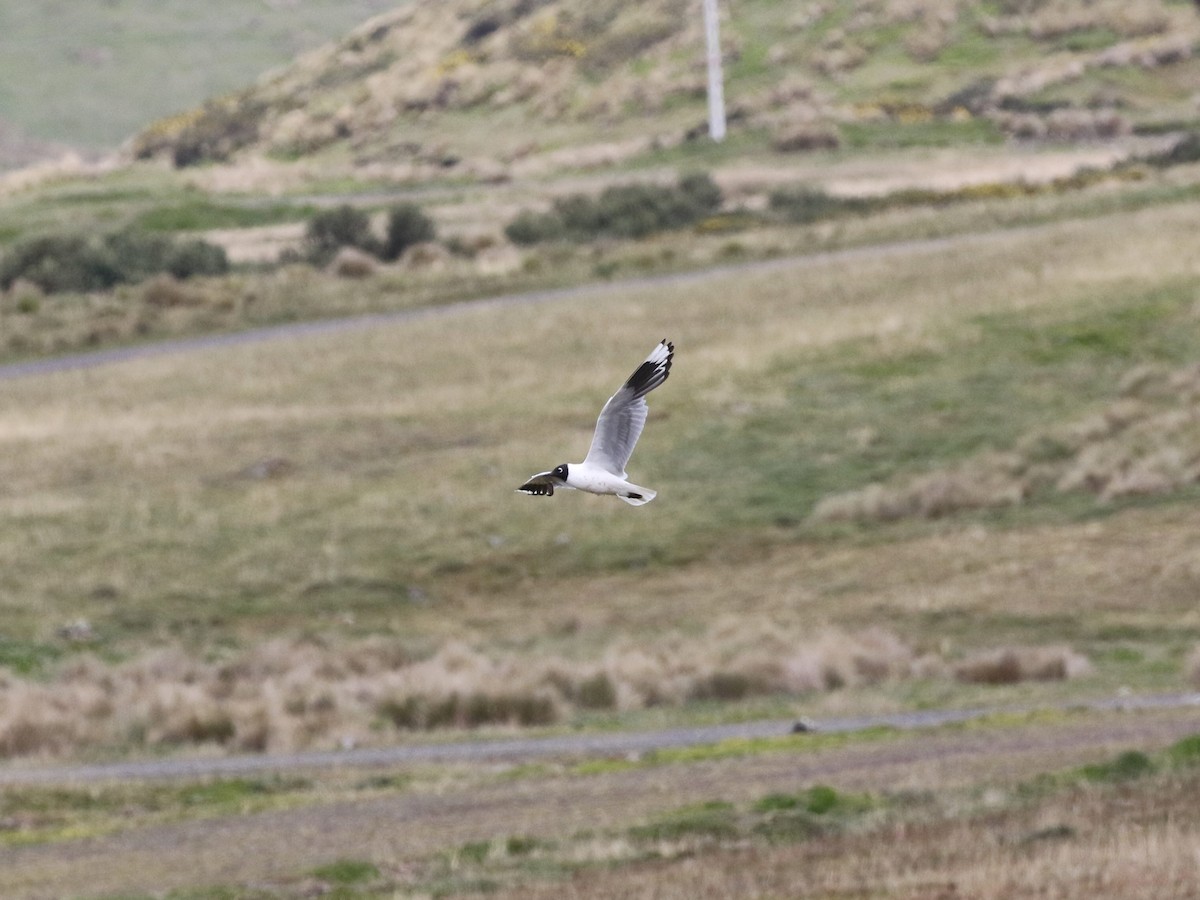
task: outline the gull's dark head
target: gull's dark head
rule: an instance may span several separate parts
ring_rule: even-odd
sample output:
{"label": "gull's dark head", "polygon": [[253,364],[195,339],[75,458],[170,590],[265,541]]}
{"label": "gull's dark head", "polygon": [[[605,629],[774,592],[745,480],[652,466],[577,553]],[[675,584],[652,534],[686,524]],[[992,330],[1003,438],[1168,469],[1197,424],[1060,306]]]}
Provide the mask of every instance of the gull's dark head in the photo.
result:
{"label": "gull's dark head", "polygon": [[564,463],[549,471],[540,473],[532,477],[516,491],[536,496],[553,496],[555,485],[565,485],[568,477],[568,465]]}

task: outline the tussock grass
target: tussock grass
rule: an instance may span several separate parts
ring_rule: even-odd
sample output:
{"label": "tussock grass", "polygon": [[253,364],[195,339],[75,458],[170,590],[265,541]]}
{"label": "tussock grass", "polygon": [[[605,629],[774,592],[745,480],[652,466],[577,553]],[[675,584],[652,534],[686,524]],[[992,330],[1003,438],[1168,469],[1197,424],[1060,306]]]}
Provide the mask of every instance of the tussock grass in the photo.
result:
{"label": "tussock grass", "polygon": [[987,684],[1008,684],[1031,680],[1043,681],[1066,679],[1090,672],[1091,667],[1086,658],[1066,647],[1039,647],[1035,648],[1010,648],[972,655],[954,665],[954,676],[963,681]]}
{"label": "tussock grass", "polygon": [[[937,518],[965,510],[1017,505],[1033,501],[1046,491],[1090,493],[1105,501],[1173,493],[1200,482],[1200,367],[1193,363],[1170,372],[1139,365],[1127,372],[1114,387],[1116,398],[1097,412],[1063,425],[1022,435],[1009,453],[987,452],[953,468],[925,474],[895,486],[878,484],[821,499],[812,512],[817,521],[892,521],[905,518]],[[1070,339],[1082,343],[1125,339],[1125,332],[1079,332]]]}
{"label": "tussock grass", "polygon": [[[395,731],[551,724],[571,714],[594,709],[625,711],[704,700],[735,701],[758,695],[798,696],[915,678],[945,678],[951,672],[962,680],[995,683],[1069,678],[1087,671],[1085,659],[1065,649],[1016,648],[996,662],[967,660],[952,669],[946,661],[929,654],[919,657],[895,636],[875,628],[854,635],[832,629],[814,639],[760,623],[753,626],[731,621],[700,637],[667,636],[649,644],[626,639],[608,646],[599,660],[570,660],[556,656],[489,653],[455,640],[422,659],[397,642],[374,639],[330,647],[316,641],[271,641],[223,661],[204,661],[178,648],[160,650],[113,666],[90,656],[73,659],[47,680],[36,682],[9,677],[0,691],[0,756],[64,755],[90,747],[127,748],[209,744],[244,751],[279,751],[370,743],[391,739]],[[987,665],[1004,674],[987,678]]]}

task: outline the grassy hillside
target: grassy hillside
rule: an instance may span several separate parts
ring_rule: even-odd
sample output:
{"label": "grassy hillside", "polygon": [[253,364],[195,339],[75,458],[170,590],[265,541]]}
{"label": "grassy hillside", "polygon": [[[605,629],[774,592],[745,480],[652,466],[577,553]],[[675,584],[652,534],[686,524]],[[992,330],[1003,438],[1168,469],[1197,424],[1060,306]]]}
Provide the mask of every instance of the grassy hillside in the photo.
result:
{"label": "grassy hillside", "polygon": [[[134,151],[142,155],[167,154],[183,164],[255,154],[376,165],[383,171],[438,172],[494,177],[507,172],[594,164],[602,160],[645,157],[704,132],[703,28],[694,8],[677,0],[638,3],[520,0],[506,3],[414,3],[372,20],[347,36],[246,89],[178,118],[161,121],[140,135]],[[1196,46],[1200,22],[1193,5],[1179,0],[1140,0],[1136,3],[1030,2],[900,3],[866,0],[801,4],[749,0],[723,6],[723,37],[733,149],[767,145],[786,152],[838,145],[864,147],[998,141],[1005,135],[1062,140],[1120,135],[1132,128],[1157,129],[1195,121]]]}
{"label": "grassy hillside", "polygon": [[0,120],[34,138],[95,150],[114,147],[154,118],[168,115],[248,84],[266,71],[291,62],[300,53],[328,41],[373,14],[399,5],[392,0],[353,0],[349,2],[216,2],[199,5],[176,1],[118,0],[99,4],[45,3],[7,3],[0,7]]}

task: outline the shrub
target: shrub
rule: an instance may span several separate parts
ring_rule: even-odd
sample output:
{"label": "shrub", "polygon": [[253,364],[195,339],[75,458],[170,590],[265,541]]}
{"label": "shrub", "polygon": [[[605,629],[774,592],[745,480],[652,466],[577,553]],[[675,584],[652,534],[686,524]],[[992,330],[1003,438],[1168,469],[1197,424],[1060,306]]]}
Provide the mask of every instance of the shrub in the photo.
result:
{"label": "shrub", "polygon": [[106,290],[119,284],[141,282],[154,275],[165,272],[180,278],[203,274],[218,274],[228,270],[228,260],[223,248],[198,240],[176,245],[168,237],[126,229],[95,238],[78,235],[51,235],[34,238],[17,245],[0,263],[0,285],[7,289],[19,279],[35,285],[47,293],[70,291],[84,292]]}
{"label": "shrub", "polygon": [[83,292],[108,289],[123,280],[111,256],[95,243],[77,235],[49,235],[31,239],[16,246],[5,256],[0,268],[0,285],[7,291],[18,278],[36,285],[45,292],[76,291]]}
{"label": "shrub", "polygon": [[553,213],[538,213],[526,210],[521,212],[505,227],[504,232],[508,239],[517,245],[530,245],[550,240],[561,235],[562,226],[558,216]]}
{"label": "shrub", "polygon": [[706,173],[694,173],[683,177],[676,186],[636,184],[609,186],[595,198],[582,194],[575,194],[557,199],[549,213],[522,212],[504,229],[508,238],[517,244],[530,244],[557,238],[584,241],[599,237],[640,238],[656,232],[687,226],[709,215],[719,208],[722,201],[720,189]]}
{"label": "shrub", "polygon": [[695,218],[701,218],[706,215],[716,212],[721,206],[723,199],[721,191],[719,187],[708,173],[696,172],[684,176],[680,179],[678,187],[679,192],[690,201],[695,211]]}
{"label": "shrub", "polygon": [[672,188],[655,185],[627,185],[605,188],[591,209],[580,208],[577,220],[564,216],[564,222],[569,229],[581,231],[584,237],[599,234],[617,237],[640,238],[656,232],[689,224],[701,217],[702,213],[691,196],[678,187]]}
{"label": "shrub", "polygon": [[167,270],[174,247],[170,239],[162,235],[127,229],[104,235],[101,241],[102,252],[108,256],[121,282],[139,282],[150,276]]}
{"label": "shrub", "polygon": [[224,161],[235,151],[258,139],[260,121],[266,110],[265,104],[246,100],[237,96],[207,103],[171,141],[173,164],[179,168],[211,161]]}
{"label": "shrub", "polygon": [[1186,134],[1168,149],[1142,157],[1142,161],[1150,165],[1161,168],[1200,161],[1200,131],[1191,131]]}
{"label": "shrub", "polygon": [[305,242],[307,258],[316,265],[326,265],[341,247],[350,246],[378,256],[380,248],[377,240],[371,232],[370,219],[367,213],[349,205],[343,205],[319,212],[310,219],[306,228]]}
{"label": "shrub", "polygon": [[617,691],[612,681],[605,672],[600,672],[581,681],[578,685],[575,698],[579,706],[586,709],[614,709],[617,704]]}
{"label": "shrub", "polygon": [[1082,777],[1089,781],[1098,782],[1119,782],[1132,780],[1153,773],[1156,767],[1153,761],[1144,752],[1133,750],[1122,753],[1109,762],[1083,766],[1079,771]]}
{"label": "shrub", "polygon": [[208,276],[225,274],[230,268],[228,256],[223,247],[198,239],[193,239],[174,245],[167,256],[166,271],[177,278],[184,279],[196,276]]}
{"label": "shrub", "polygon": [[794,224],[806,224],[850,213],[858,213],[868,211],[871,207],[871,201],[863,198],[845,198],[832,196],[821,190],[808,188],[788,188],[772,192],[769,197],[769,206],[772,211]]}
{"label": "shrub", "polygon": [[396,260],[409,246],[434,240],[436,236],[436,229],[432,220],[415,204],[406,203],[394,206],[388,214],[387,233],[381,256],[386,260]]}

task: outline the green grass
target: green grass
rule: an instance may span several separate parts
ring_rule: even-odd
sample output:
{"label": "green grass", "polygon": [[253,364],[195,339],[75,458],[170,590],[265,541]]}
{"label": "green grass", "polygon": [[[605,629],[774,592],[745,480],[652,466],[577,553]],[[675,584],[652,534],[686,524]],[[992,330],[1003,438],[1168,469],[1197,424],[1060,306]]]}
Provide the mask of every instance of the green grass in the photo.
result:
{"label": "green grass", "polygon": [[311,874],[320,880],[340,885],[349,885],[371,880],[379,877],[380,872],[377,866],[367,860],[349,859],[340,859],[313,869]]}
{"label": "green grass", "polygon": [[284,775],[260,778],[221,779],[191,783],[116,783],[76,787],[7,787],[0,792],[0,815],[21,825],[0,832],[0,846],[20,846],[68,841],[81,838],[115,833],[141,823],[159,823],[197,818],[206,819],[304,805],[317,799],[312,780]]}
{"label": "green grass", "polygon": [[148,231],[172,231],[229,228],[246,228],[308,220],[317,210],[311,206],[299,206],[283,203],[272,203],[249,205],[237,205],[204,199],[198,199],[171,206],[160,205],[139,214],[134,220],[135,226]]}
{"label": "green grass", "polygon": [[62,656],[63,648],[57,645],[10,639],[12,638],[0,637],[0,665],[18,674],[28,675],[41,673],[49,665]]}
{"label": "green grass", "polygon": [[652,822],[629,828],[629,836],[637,841],[668,841],[699,837],[720,839],[733,837],[738,831],[735,810],[732,804],[722,801],[711,801],[695,806],[684,807]]}
{"label": "green grass", "polygon": [[850,122],[839,126],[846,146],[852,149],[894,149],[916,147],[946,147],[967,144],[1000,144],[1005,139],[994,124],[982,118],[972,118],[961,121],[937,118],[926,121],[904,124],[893,122]]}
{"label": "green grass", "polygon": [[[1198,281],[1188,279],[1150,291],[1118,286],[1106,297],[1080,298],[1086,312],[1065,313],[1059,307],[1030,315],[1001,314],[978,317],[970,343],[945,342],[935,351],[927,348],[880,355],[871,343],[844,345],[794,367],[781,360],[772,377],[785,386],[784,402],[729,424],[708,421],[689,436],[666,466],[694,490],[715,477],[708,461],[720,460],[737,489],[736,498],[718,493],[710,501],[721,506],[723,515],[747,525],[800,522],[815,501],[826,494],[950,465],[988,449],[1007,449],[1025,434],[1113,396],[1113,387],[1134,360],[1175,366],[1184,364],[1195,350],[1188,327]],[[875,436],[868,447],[831,454],[828,448],[856,428],[870,426]]]}

